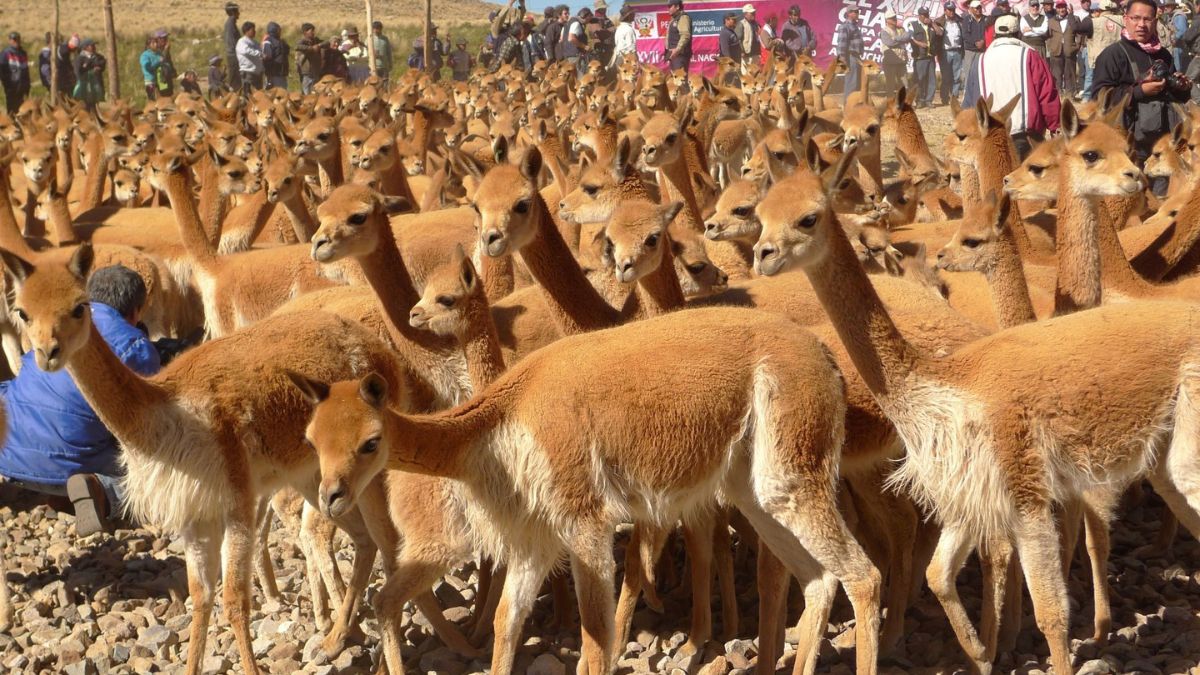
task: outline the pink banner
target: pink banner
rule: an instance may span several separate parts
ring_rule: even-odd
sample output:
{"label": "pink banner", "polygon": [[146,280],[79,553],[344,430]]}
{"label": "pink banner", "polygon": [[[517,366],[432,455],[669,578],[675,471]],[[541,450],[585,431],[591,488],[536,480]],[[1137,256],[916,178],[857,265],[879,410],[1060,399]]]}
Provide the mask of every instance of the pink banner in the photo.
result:
{"label": "pink banner", "polygon": [[[740,17],[745,3],[756,7],[756,18],[760,26],[765,25],[769,17],[777,17],[776,34],[780,32],[790,6],[800,6],[802,18],[808,22],[818,39],[814,60],[821,65],[827,64],[835,54],[833,39],[837,23],[844,21],[847,8],[859,8],[859,23],[863,32],[866,57],[880,61],[882,45],[880,35],[887,13],[896,12],[903,27],[917,21],[917,11],[923,7],[929,9],[932,19],[943,14],[943,3],[932,0],[873,0],[813,2],[809,0],[720,0],[685,0],[684,9],[691,18],[693,33],[691,71],[711,76],[715,74],[719,52],[718,37],[725,14],[732,11]],[[626,0],[636,7],[634,26],[638,33],[637,49],[639,61],[667,68],[664,56],[670,14],[664,0]],[[1027,0],[1014,0],[1013,8],[1024,14]],[[983,0],[983,13],[990,14],[996,0]],[[966,1],[958,0],[959,13],[965,12]],[[1078,0],[1068,0],[1073,12],[1077,10]]]}

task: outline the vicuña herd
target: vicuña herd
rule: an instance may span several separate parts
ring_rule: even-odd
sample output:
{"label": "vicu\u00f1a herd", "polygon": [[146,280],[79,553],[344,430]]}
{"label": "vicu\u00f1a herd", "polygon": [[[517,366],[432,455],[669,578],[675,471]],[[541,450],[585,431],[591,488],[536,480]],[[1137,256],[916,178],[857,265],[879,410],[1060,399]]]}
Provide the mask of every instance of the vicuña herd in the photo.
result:
{"label": "vicu\u00f1a herd", "polygon": [[[95,112],[33,99],[0,125],[0,246],[6,291],[0,333],[11,371],[29,349],[39,369],[66,370],[121,446],[129,515],[183,539],[192,612],[187,673],[201,671],[217,588],[246,673],[256,672],[252,577],[277,598],[266,542],[274,512],[299,521],[308,582],[327,654],[343,649],[379,555],[385,580],[375,602],[381,672],[405,672],[402,608],[412,600],[449,648],[474,656],[492,631],[491,672],[512,672],[532,605],[548,579],[559,603],[573,587],[581,623],[579,674],[611,673],[624,654],[638,598],[658,608],[658,561],[673,531],[682,525],[694,605],[685,653],[702,652],[714,635],[710,589],[717,576],[725,640],[740,633],[735,568],[756,551],[759,603],[757,673],[773,673],[782,654],[788,583],[795,576],[806,602],[796,633],[795,673],[813,673],[839,585],[851,601],[857,673],[870,674],[901,639],[922,568],[973,671],[988,673],[1019,630],[1024,585],[1055,673],[1073,673],[1066,575],[1082,534],[1092,572],[1097,643],[1114,629],[1108,586],[1109,527],[1125,489],[1145,478],[1187,530],[1200,535],[1200,205],[1194,196],[1200,109],[1179,110],[1184,122],[1156,146],[1145,175],[1170,177],[1167,197],[1151,195],[1119,125],[1124,100],[1062,107],[1061,133],[1017,163],[1006,122],[1014,104],[987,99],[953,114],[952,133],[930,145],[905,89],[877,103],[865,89],[843,110],[822,105],[834,72],[803,59],[746,73],[733,89],[698,76],[675,78],[628,60],[608,80],[541,63],[532,82],[508,67],[451,85],[412,71],[390,83],[322,81],[310,96],[276,89],[208,102],[185,95],[135,110],[119,100]],[[85,287],[91,271],[119,263],[137,272],[149,290],[144,322],[152,336],[182,337],[202,328],[208,338],[147,379],[123,364],[93,326]],[[470,561],[481,566],[472,624],[447,620],[432,589],[443,575]],[[978,630],[957,591],[955,577],[978,548],[985,586]],[[345,584],[333,558],[334,527],[354,542],[354,572]],[[624,523],[631,526],[619,585],[613,538]],[[0,624],[12,623],[5,588]]]}

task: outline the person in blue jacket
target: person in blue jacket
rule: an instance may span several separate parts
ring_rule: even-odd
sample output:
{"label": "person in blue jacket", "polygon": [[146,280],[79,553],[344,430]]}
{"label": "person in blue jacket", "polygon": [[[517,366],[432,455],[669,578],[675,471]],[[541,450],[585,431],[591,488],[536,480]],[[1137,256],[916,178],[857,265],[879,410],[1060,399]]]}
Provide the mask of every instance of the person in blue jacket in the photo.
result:
{"label": "person in blue jacket", "polygon": [[[119,443],[88,404],[66,369],[51,373],[37,367],[31,350],[23,356],[19,376],[0,385],[7,411],[7,439],[0,453],[0,475],[21,487],[41,493],[68,497],[75,507],[77,534],[81,536],[108,529],[108,518],[119,510],[121,503],[119,480],[122,472],[118,459]],[[160,370],[160,357],[149,337],[136,326],[146,300],[146,286],[139,275],[122,265],[96,270],[87,284],[93,323],[101,336],[124,364],[145,377]]]}

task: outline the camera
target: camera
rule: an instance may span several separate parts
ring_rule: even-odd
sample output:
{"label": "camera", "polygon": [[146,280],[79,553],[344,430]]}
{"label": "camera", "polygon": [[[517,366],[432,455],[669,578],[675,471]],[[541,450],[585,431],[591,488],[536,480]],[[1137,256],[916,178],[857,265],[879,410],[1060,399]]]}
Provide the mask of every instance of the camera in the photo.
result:
{"label": "camera", "polygon": [[1176,92],[1189,92],[1192,86],[1192,82],[1185,76],[1182,73],[1174,72],[1171,66],[1164,61],[1154,61],[1149,74],[1150,79],[1163,80],[1167,89]]}

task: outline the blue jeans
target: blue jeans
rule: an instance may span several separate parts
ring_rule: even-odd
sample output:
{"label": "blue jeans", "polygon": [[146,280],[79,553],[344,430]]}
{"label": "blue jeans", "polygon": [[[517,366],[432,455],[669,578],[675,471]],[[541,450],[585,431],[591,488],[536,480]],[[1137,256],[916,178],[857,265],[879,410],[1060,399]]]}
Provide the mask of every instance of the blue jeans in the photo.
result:
{"label": "blue jeans", "polygon": [[[844,103],[852,91],[857,91],[860,87],[861,67],[857,62],[849,63],[844,82],[843,101]],[[847,61],[854,60],[853,57],[847,57]],[[864,103],[870,103],[865,100]]]}
{"label": "blue jeans", "polygon": [[301,75],[301,92],[306,95],[312,92],[316,80],[311,75]]}
{"label": "blue jeans", "polygon": [[[104,490],[109,506],[110,513],[118,513],[123,506],[123,493],[120,488],[120,478],[114,475],[92,474],[96,476]],[[9,483],[24,489],[42,494],[64,497],[68,496],[66,484],[56,485],[10,479]]]}
{"label": "blue jeans", "polygon": [[949,73],[943,72],[942,75],[943,81],[948,77],[952,78],[951,97],[956,99],[960,97],[964,90],[963,79],[961,75],[963,66],[964,54],[962,50],[946,50],[946,58],[950,71]]}
{"label": "blue jeans", "polygon": [[1086,60],[1085,59],[1084,66],[1085,72],[1083,90],[1081,98],[1085,101],[1089,101],[1092,100],[1092,91],[1093,83],[1094,67],[1087,65]]}
{"label": "blue jeans", "polygon": [[916,100],[918,104],[931,105],[936,89],[935,62],[932,58],[913,60],[913,85],[917,95]]}

